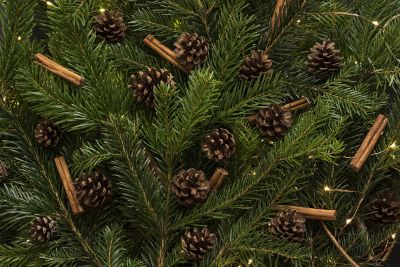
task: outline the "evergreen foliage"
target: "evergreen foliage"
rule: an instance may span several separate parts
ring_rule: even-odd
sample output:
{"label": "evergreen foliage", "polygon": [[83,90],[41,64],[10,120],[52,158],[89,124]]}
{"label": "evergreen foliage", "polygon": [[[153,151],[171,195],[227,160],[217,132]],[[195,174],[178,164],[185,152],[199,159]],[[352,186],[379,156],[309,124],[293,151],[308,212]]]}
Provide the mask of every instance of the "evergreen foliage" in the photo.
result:
{"label": "evergreen foliage", "polygon": [[[288,0],[279,23],[271,24],[276,1],[247,0],[61,0],[6,0],[0,2],[0,22],[2,29],[0,44],[0,159],[9,166],[10,175],[5,183],[0,185],[0,266],[158,266],[175,266],[222,267],[252,260],[255,266],[350,266],[326,234],[318,221],[307,220],[306,240],[302,243],[275,236],[268,231],[268,223],[276,214],[275,205],[293,205],[337,210],[337,219],[326,224],[339,243],[360,266],[381,266],[395,234],[400,235],[400,222],[382,226],[370,222],[367,207],[370,195],[383,188],[400,194],[400,2],[392,0]],[[109,203],[76,216],[72,212],[54,162],[54,156],[65,155],[73,177],[100,167],[112,182],[113,198]],[[152,34],[170,48],[182,32],[197,33],[207,38],[210,53],[207,62],[187,75],[145,46],[142,41],[147,34]],[[224,167],[230,173],[218,190],[211,193],[205,202],[190,208],[181,205],[171,190],[171,181],[180,170],[194,168],[211,177],[217,167]],[[303,96],[312,102],[311,108],[293,113],[293,125],[285,137],[272,143],[264,141],[248,117],[271,104],[285,103]],[[149,67],[166,68],[174,75],[176,86],[160,85],[155,90],[155,108],[150,108],[137,103],[129,87],[131,74]],[[325,38],[334,41],[344,59],[339,72],[322,82],[307,72],[306,60],[310,47]],[[218,237],[212,249],[200,262],[190,262],[183,256],[180,239],[187,229],[206,226]],[[128,27],[127,35],[121,43],[111,44],[98,40],[93,24],[101,8],[121,12]],[[228,129],[235,136],[236,151],[228,160],[217,162],[209,160],[201,150],[201,142],[208,132],[219,127]],[[385,113],[390,121],[373,152],[360,172],[356,173],[349,168],[349,162],[379,113]],[[254,49],[266,50],[272,62],[272,70],[252,80],[239,79],[242,58]],[[43,53],[84,77],[87,81],[79,88],[33,63],[35,53]],[[48,118],[63,130],[63,139],[56,148],[46,148],[35,143],[34,128],[41,118]],[[50,241],[37,244],[29,239],[28,230],[31,221],[37,216],[49,216],[57,222],[57,232]],[[36,26],[46,32],[45,40],[34,40],[31,33]]]}

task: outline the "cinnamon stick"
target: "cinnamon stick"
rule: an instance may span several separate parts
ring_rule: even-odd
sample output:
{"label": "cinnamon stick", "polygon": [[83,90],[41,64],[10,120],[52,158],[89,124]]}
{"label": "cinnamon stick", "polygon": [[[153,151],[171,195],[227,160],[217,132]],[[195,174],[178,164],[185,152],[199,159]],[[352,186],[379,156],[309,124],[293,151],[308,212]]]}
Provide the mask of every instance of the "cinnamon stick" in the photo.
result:
{"label": "cinnamon stick", "polygon": [[55,163],[61,179],[64,189],[66,192],[68,201],[69,201],[71,209],[74,215],[83,213],[84,211],[83,207],[80,204],[75,194],[75,190],[69,170],[66,162],[64,157],[63,156],[59,156],[54,159]]}
{"label": "cinnamon stick", "polygon": [[212,176],[210,180],[210,184],[211,192],[215,191],[219,188],[223,181],[226,176],[228,176],[228,171],[223,168],[217,168]]}
{"label": "cinnamon stick", "polygon": [[174,65],[187,74],[189,74],[189,71],[182,65],[177,61],[175,53],[167,47],[163,45],[155,38],[151,35],[149,35],[144,39],[144,43],[157,53],[162,57]]}
{"label": "cinnamon stick", "polygon": [[283,107],[287,109],[290,109],[290,111],[298,110],[312,106],[311,105],[307,98],[303,98],[305,97],[301,98],[292,102],[285,104]]}
{"label": "cinnamon stick", "polygon": [[286,3],[286,0],[277,0],[275,6],[274,12],[271,21],[271,27],[273,32],[276,23],[277,23],[279,27],[281,20],[282,12]]}
{"label": "cinnamon stick", "polygon": [[[310,102],[306,98],[302,97],[304,98],[301,98],[292,102],[283,105],[283,108],[288,109],[290,109],[290,111],[293,111],[302,109],[307,108],[311,106]],[[248,117],[249,122],[251,123],[255,123],[257,119],[257,115],[256,114]]]}
{"label": "cinnamon stick", "polygon": [[51,72],[75,84],[76,85],[81,85],[86,81],[83,77],[68,69],[59,64],[40,53],[36,53],[34,58],[38,61],[34,63],[36,63],[42,66]]}
{"label": "cinnamon stick", "polygon": [[382,114],[380,114],[364,139],[360,147],[350,163],[351,167],[356,171],[360,171],[362,167],[371,153],[388,123],[388,119]]}
{"label": "cinnamon stick", "polygon": [[274,207],[279,210],[283,210],[290,209],[296,210],[298,213],[302,214],[305,218],[309,219],[325,221],[332,221],[336,220],[336,214],[337,214],[336,210],[331,210],[319,209],[303,207],[287,205],[278,205]]}

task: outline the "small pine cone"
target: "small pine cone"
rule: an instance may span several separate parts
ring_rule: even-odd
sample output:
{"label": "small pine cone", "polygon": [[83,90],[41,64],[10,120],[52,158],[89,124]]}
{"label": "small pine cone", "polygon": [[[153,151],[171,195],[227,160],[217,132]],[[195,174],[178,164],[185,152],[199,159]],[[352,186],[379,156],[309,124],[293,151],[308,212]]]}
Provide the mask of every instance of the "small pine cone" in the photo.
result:
{"label": "small pine cone", "polygon": [[149,107],[154,107],[154,101],[155,97],[154,95],[154,91],[156,87],[162,84],[170,85],[174,87],[175,83],[173,75],[169,71],[165,69],[148,68],[148,71],[141,71],[137,72],[139,73],[131,75],[132,83],[129,87],[133,90],[133,93],[136,98],[138,102],[142,102]]}
{"label": "small pine cone", "polygon": [[0,184],[5,182],[6,180],[9,176],[9,169],[7,165],[2,161],[0,159]]}
{"label": "small pine cone", "polygon": [[255,49],[251,51],[251,54],[245,56],[242,64],[240,69],[239,76],[240,78],[248,80],[256,78],[262,74],[262,73],[266,73],[271,71],[272,67],[272,63],[271,59],[269,59],[268,53],[262,50],[257,50]]}
{"label": "small pine cone", "polygon": [[379,223],[386,224],[398,222],[400,219],[400,201],[399,197],[396,193],[392,191],[385,190],[376,193],[372,196],[369,205],[369,210],[371,219]]}
{"label": "small pine cone", "polygon": [[126,34],[127,26],[125,25],[123,15],[118,12],[106,10],[106,11],[100,14],[96,18],[95,29],[98,37],[103,40],[114,43],[122,41]]}
{"label": "small pine cone", "polygon": [[30,225],[29,231],[30,238],[34,241],[40,241],[38,242],[48,241],[54,236],[57,226],[56,222],[49,217],[47,216],[43,216],[45,217],[38,217],[33,220]]}
{"label": "small pine cone", "polygon": [[209,46],[207,42],[205,37],[200,36],[196,33],[191,34],[187,33],[183,33],[178,37],[176,42],[174,43],[175,49],[174,51],[177,56],[178,62],[190,71],[194,69],[197,66],[205,62],[207,59],[209,51]]}
{"label": "small pine cone", "polygon": [[34,132],[35,133],[35,137],[37,142],[45,147],[56,147],[60,141],[62,137],[62,132],[60,128],[47,119],[42,119],[37,125]]}
{"label": "small pine cone", "polygon": [[264,109],[259,110],[258,114],[256,116],[256,123],[263,137],[270,141],[273,141],[284,137],[292,125],[292,115],[290,110],[285,108],[280,105],[273,104],[268,107]]}
{"label": "small pine cone", "polygon": [[202,150],[206,153],[208,158],[216,161],[223,160],[230,158],[235,151],[236,150],[235,141],[233,134],[226,129],[222,128],[217,128],[219,129],[215,129],[206,135],[203,141],[202,146]]}
{"label": "small pine cone", "polygon": [[188,206],[199,203],[204,202],[207,198],[210,191],[210,184],[205,175],[201,170],[196,170],[192,168],[186,170],[181,170],[175,177],[172,183],[172,191],[182,203]]}
{"label": "small pine cone", "polygon": [[76,192],[76,196],[81,204],[87,207],[96,207],[110,200],[112,196],[112,190],[110,180],[104,175],[100,172],[95,170],[90,175],[84,174],[79,178],[75,179],[74,184]]}
{"label": "small pine cone", "polygon": [[306,230],[305,224],[306,220],[302,215],[295,210],[287,209],[289,210],[279,212],[276,217],[271,220],[269,226],[269,230],[272,234],[276,235],[280,235],[291,239],[297,241],[303,241]]}
{"label": "small pine cone", "polygon": [[306,64],[310,73],[315,76],[322,80],[326,79],[333,73],[339,71],[343,64],[343,58],[341,57],[340,50],[335,48],[335,43],[328,40],[323,41],[322,43],[317,42],[310,50],[307,60]]}
{"label": "small pine cone", "polygon": [[208,228],[204,228],[201,230],[195,228],[186,231],[184,235],[181,239],[182,247],[184,253],[187,258],[194,261],[198,261],[203,259],[207,252],[211,251],[213,247],[216,240],[216,235],[209,232]]}

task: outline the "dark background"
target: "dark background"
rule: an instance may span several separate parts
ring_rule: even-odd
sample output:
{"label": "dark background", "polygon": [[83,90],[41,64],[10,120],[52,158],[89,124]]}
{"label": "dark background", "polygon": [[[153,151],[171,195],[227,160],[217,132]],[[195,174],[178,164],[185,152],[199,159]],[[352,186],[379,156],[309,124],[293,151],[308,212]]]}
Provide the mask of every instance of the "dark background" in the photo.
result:
{"label": "dark background", "polygon": [[[385,266],[388,267],[400,267],[400,242],[398,242],[398,243],[392,254],[392,255],[390,259]],[[43,39],[45,36],[45,34],[41,31],[39,27],[35,27],[33,33],[33,39]],[[44,17],[39,13],[43,13],[40,11],[39,11],[37,15],[39,20]],[[0,25],[0,42],[1,40],[2,35],[1,32],[1,23]]]}

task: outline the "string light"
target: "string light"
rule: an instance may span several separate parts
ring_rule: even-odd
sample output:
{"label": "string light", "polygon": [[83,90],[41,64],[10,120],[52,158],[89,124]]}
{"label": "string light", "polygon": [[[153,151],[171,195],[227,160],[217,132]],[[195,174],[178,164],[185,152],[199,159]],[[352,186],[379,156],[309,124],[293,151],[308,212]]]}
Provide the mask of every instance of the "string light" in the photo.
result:
{"label": "string light", "polygon": [[54,4],[50,1],[46,1],[46,4],[49,6],[53,6]]}
{"label": "string light", "polygon": [[389,147],[389,148],[394,149],[398,148],[397,147],[396,142],[393,142]]}
{"label": "string light", "polygon": [[308,159],[312,159],[313,157],[311,154],[308,158]]}
{"label": "string light", "polygon": [[104,8],[100,8],[100,12],[103,13],[107,10]]}
{"label": "string light", "polygon": [[251,265],[253,263],[253,259],[249,259],[248,261],[248,265]]}
{"label": "string light", "polygon": [[395,239],[396,238],[396,234],[395,233],[391,235],[392,239]]}
{"label": "string light", "polygon": [[377,21],[372,21],[371,23],[376,26],[379,26],[379,22]]}
{"label": "string light", "polygon": [[301,21],[300,19],[295,22],[299,23],[301,22]]}
{"label": "string light", "polygon": [[18,41],[21,41],[22,39],[21,35],[20,37],[19,35],[17,38]]}
{"label": "string light", "polygon": [[327,186],[325,186],[324,189],[324,191],[330,191],[331,189]]}
{"label": "string light", "polygon": [[346,224],[350,224],[352,220],[353,219],[346,219]]}

